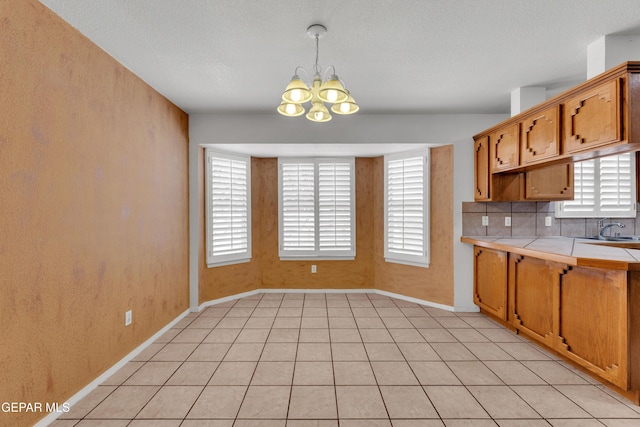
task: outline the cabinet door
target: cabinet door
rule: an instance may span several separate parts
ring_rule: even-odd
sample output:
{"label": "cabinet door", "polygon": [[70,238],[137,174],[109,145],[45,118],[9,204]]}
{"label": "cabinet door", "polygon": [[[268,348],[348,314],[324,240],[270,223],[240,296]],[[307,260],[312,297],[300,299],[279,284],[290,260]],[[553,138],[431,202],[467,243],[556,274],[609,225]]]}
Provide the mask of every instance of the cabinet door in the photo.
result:
{"label": "cabinet door", "polygon": [[618,78],[612,81],[599,86],[569,100],[563,104],[564,126],[564,138],[563,145],[564,153],[574,153],[620,141],[622,137],[620,82]]}
{"label": "cabinet door", "polygon": [[502,320],[506,320],[507,288],[507,254],[506,252],[478,247],[474,247],[474,302],[488,313]]}
{"label": "cabinet door", "polygon": [[560,154],[559,147],[560,137],[559,106],[555,106],[541,112],[522,121],[521,128],[521,165],[529,164],[556,156]]}
{"label": "cabinet door", "polygon": [[519,124],[515,124],[502,129],[491,135],[490,148],[491,146],[491,168],[492,172],[512,169],[519,166],[520,139]]}
{"label": "cabinet door", "polygon": [[474,197],[476,201],[485,201],[490,200],[491,195],[490,184],[489,157],[489,140],[488,135],[479,139],[474,142],[474,167],[475,171],[474,192]]}
{"label": "cabinet door", "polygon": [[532,170],[525,173],[525,187],[524,191],[526,200],[543,200],[547,201],[556,200],[572,200],[574,197],[574,168],[573,164],[561,164]]}
{"label": "cabinet door", "polygon": [[555,292],[557,288],[558,274],[553,264],[543,260],[509,253],[509,305],[511,312],[508,319],[514,327],[528,336],[551,347],[555,345],[557,333],[557,310],[553,309],[558,305],[553,301],[556,299]]}
{"label": "cabinet door", "polygon": [[628,386],[628,325],[628,292],[626,271],[597,269],[593,268],[576,267],[568,268],[560,275],[559,286],[559,315],[561,320],[559,330],[559,340],[555,348],[566,356],[612,383],[624,389]]}

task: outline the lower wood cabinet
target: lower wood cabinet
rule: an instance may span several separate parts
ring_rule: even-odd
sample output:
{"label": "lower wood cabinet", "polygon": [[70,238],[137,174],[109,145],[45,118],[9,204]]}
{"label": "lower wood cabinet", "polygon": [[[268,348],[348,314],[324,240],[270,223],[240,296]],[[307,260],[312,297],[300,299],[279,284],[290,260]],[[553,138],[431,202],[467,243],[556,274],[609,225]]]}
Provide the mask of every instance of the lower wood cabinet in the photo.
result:
{"label": "lower wood cabinet", "polygon": [[509,257],[509,273],[508,288],[510,313],[509,320],[517,330],[525,332],[528,336],[549,346],[554,346],[557,328],[553,326],[557,318],[554,308],[555,304],[558,272],[556,267],[553,263],[535,258],[527,257],[511,253]]}
{"label": "lower wood cabinet", "polygon": [[628,362],[627,358],[629,329],[628,328],[628,300],[627,271],[609,270],[576,267],[567,269],[559,275],[559,297],[558,314],[560,318],[556,350],[600,376],[623,389],[628,389]]}
{"label": "lower wood cabinet", "polygon": [[474,302],[484,310],[494,316],[502,320],[506,320],[507,308],[507,252],[483,248],[475,247],[474,254],[474,275],[475,279],[474,288]]}
{"label": "lower wood cabinet", "polygon": [[640,405],[640,272],[632,271],[572,266],[561,263],[508,252],[474,246],[474,300],[484,313],[491,315],[535,341],[553,350],[618,388],[619,392]]}

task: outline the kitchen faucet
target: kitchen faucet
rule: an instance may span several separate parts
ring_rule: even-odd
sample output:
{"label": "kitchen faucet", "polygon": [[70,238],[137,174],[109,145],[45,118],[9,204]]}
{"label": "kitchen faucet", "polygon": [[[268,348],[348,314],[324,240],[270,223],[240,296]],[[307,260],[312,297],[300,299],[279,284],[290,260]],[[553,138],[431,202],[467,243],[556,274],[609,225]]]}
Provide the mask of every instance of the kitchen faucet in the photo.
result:
{"label": "kitchen faucet", "polygon": [[615,223],[604,224],[604,219],[602,219],[598,221],[599,234],[598,236],[599,240],[605,240],[604,231],[611,227],[615,226],[621,228],[625,228],[625,224],[619,222]]}

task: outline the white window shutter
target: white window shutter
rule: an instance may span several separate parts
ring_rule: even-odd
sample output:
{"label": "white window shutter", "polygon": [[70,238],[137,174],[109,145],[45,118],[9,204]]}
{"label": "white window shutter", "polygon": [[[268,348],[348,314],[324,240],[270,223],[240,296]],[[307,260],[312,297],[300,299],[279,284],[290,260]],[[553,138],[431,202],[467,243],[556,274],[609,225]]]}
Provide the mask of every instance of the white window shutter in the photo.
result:
{"label": "white window shutter", "polygon": [[429,225],[428,198],[428,156],[424,151],[385,156],[385,258],[389,261],[428,266],[429,258],[429,252],[428,229]]}
{"label": "white window shutter", "polygon": [[574,164],[574,200],[556,203],[556,216],[562,218],[582,217],[580,218],[632,217],[636,216],[635,185],[635,155],[631,153],[618,155],[580,162]]}
{"label": "white window shutter", "polygon": [[207,265],[214,266],[246,261],[251,258],[250,171],[250,157],[231,155],[207,150],[207,165],[206,169],[208,174],[207,186]]}
{"label": "white window shutter", "polygon": [[600,163],[600,180],[599,184],[600,192],[600,200],[599,211],[602,216],[617,216],[621,215],[628,216],[635,205],[635,191],[632,184],[635,179],[635,170],[631,170],[631,153],[607,157],[599,159]]}
{"label": "white window shutter", "polygon": [[596,208],[596,165],[595,160],[589,160],[580,162],[574,164],[574,200],[562,202],[557,204],[561,209],[555,216],[564,217],[595,216]]}
{"label": "white window shutter", "polygon": [[308,158],[304,159],[286,158],[279,158],[279,250],[281,259],[352,259],[355,255],[355,195],[354,191],[355,158]]}
{"label": "white window shutter", "polygon": [[318,166],[318,205],[319,251],[352,251],[354,246],[352,226],[354,212],[352,200],[353,174],[353,163],[345,162],[338,162],[324,163],[320,162]]}
{"label": "white window shutter", "polygon": [[281,167],[281,181],[282,187],[281,191],[282,203],[281,221],[282,227],[282,250],[287,251],[315,251],[315,173],[313,163],[283,163]]}

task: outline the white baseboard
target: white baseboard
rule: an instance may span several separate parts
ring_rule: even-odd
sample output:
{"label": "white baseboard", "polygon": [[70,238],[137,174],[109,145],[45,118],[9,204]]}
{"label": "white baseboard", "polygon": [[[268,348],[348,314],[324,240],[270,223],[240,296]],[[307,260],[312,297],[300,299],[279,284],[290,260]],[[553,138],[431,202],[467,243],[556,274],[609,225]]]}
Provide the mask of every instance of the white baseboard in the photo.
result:
{"label": "white baseboard", "polygon": [[457,307],[433,302],[386,291],[375,289],[270,289],[259,289],[205,302],[196,308],[192,308],[192,312],[199,312],[206,307],[262,293],[372,293],[386,296],[426,306],[453,312],[478,312],[480,308],[476,306],[468,307]]}
{"label": "white baseboard", "polygon": [[[137,347],[123,358],[94,380],[71,397],[66,402],[71,407],[86,396],[125,365],[133,359],[146,348],[160,337],[186,316],[189,314],[189,309],[181,314],[144,342]],[[36,427],[44,427],[54,422],[63,413],[59,412],[54,412],[49,414],[33,426]]]}
{"label": "white baseboard", "polygon": [[[72,406],[86,396],[103,382],[110,377],[181,320],[191,312],[199,312],[208,307],[222,303],[262,293],[373,293],[448,311],[455,312],[479,312],[478,306],[470,307],[456,307],[437,303],[386,291],[374,289],[257,289],[255,290],[233,295],[205,302],[196,307],[184,312],[135,349],[93,381],[67,400],[67,403]],[[37,423],[34,427],[43,427],[47,426],[56,420],[62,413],[51,413]]]}

